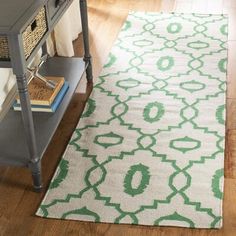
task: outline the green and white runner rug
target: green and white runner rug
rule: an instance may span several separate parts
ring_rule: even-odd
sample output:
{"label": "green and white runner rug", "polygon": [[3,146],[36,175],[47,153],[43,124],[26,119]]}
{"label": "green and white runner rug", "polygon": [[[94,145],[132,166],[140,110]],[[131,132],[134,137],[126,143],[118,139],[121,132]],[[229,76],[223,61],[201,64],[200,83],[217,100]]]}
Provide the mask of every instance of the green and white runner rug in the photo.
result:
{"label": "green and white runner rug", "polygon": [[222,15],[173,14],[131,12],[121,31],[90,97],[81,118],[55,174],[48,191],[36,215],[51,218],[70,219],[87,221],[152,225],[165,225],[204,228],[218,228],[222,226],[223,175],[225,130],[225,100],[227,53],[227,18]]}

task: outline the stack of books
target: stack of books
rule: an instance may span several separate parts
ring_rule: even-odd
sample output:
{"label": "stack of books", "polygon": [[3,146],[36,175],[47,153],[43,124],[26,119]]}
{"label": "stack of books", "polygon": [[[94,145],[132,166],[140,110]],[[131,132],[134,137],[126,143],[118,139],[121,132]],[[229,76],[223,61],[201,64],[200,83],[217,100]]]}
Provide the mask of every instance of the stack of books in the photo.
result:
{"label": "stack of books", "polygon": [[[59,106],[61,102],[69,87],[68,82],[65,81],[63,77],[45,77],[46,79],[55,81],[57,86],[53,89],[49,87],[42,81],[36,78],[33,78],[30,82],[28,86],[29,96],[30,96],[31,110],[37,112],[55,112],[56,110]],[[16,99],[15,103],[13,105],[13,109],[16,111],[21,111],[21,108],[19,96],[17,96]]]}

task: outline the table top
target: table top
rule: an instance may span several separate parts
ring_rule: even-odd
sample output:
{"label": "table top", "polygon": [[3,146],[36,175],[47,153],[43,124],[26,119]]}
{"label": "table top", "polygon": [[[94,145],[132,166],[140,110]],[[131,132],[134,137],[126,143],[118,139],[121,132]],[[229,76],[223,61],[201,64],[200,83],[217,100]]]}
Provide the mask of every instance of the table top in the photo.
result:
{"label": "table top", "polygon": [[44,0],[0,0],[0,32],[3,31],[10,31],[15,25],[21,21],[23,22],[24,20],[24,15],[28,15],[26,16],[29,17],[28,14],[32,15],[39,5],[44,3],[46,1]]}

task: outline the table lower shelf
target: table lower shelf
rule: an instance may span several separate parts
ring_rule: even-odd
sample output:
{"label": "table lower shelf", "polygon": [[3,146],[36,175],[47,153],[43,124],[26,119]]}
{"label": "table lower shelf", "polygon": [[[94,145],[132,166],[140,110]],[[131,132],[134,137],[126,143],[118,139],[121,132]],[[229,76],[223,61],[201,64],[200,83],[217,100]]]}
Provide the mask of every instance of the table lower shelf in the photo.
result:
{"label": "table lower shelf", "polygon": [[[84,61],[80,58],[69,58],[55,57],[49,59],[43,66],[40,72],[41,74],[51,76],[63,76],[69,83],[69,88],[62,102],[55,113],[49,113],[33,112],[33,117],[35,129],[37,146],[39,155],[39,157],[42,157],[65,112],[81,78],[86,68]],[[11,109],[5,117],[0,124],[0,165],[8,165],[27,166],[30,158],[26,141],[24,129],[22,120],[21,116],[21,112],[14,111]]]}

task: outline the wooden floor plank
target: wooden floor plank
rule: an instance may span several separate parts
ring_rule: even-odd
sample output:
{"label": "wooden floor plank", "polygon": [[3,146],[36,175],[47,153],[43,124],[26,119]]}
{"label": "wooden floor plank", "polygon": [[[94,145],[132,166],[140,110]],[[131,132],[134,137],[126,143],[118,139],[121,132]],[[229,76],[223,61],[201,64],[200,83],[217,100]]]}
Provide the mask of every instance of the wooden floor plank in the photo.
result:
{"label": "wooden floor plank", "polygon": [[[231,41],[232,40],[236,40],[236,30],[235,26],[236,16],[236,6],[233,4],[229,5],[231,6],[227,6],[223,7],[223,13],[227,15],[228,17],[229,26],[228,29],[229,37],[227,38]],[[232,1],[236,2],[234,0]]]}
{"label": "wooden floor plank", "polygon": [[227,123],[226,126],[227,130],[235,130],[236,128],[236,99],[227,99],[226,112],[227,112],[226,123]]}
{"label": "wooden floor plank", "polygon": [[230,178],[236,179],[236,130],[229,130],[227,131],[226,146],[225,164],[225,177]]}
{"label": "wooden floor plank", "polygon": [[166,13],[171,12],[174,10],[175,0],[164,0],[166,1],[161,1],[160,10],[163,12],[168,12]]}
{"label": "wooden floor plank", "polygon": [[230,99],[236,98],[236,62],[236,41],[229,41],[228,44],[228,57],[227,74],[227,98],[232,98]]}

